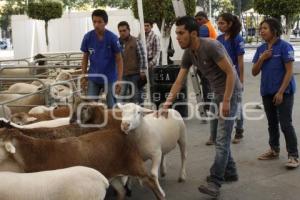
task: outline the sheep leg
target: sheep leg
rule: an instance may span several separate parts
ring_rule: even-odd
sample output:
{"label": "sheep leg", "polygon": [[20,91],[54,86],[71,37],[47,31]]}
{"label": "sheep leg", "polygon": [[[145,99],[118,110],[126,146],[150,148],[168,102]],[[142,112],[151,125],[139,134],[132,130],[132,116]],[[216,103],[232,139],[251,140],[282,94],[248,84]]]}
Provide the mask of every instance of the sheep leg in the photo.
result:
{"label": "sheep leg", "polygon": [[151,174],[155,181],[155,182],[161,193],[165,198],[165,194],[159,183],[158,179],[158,175],[159,167],[161,163],[162,156],[162,152],[160,151],[159,151],[154,155],[152,157],[152,161]]}
{"label": "sheep leg", "polygon": [[155,179],[153,177],[147,176],[148,177],[144,177],[142,180],[144,184],[150,188],[155,195],[158,200],[164,200],[165,198],[165,197],[164,193],[161,193],[160,189],[156,183]]}
{"label": "sheep leg", "polygon": [[180,148],[181,156],[181,168],[179,177],[178,182],[184,182],[186,179],[186,160],[187,156],[186,143],[186,135],[184,131],[181,135],[180,140],[179,138],[178,143]]}
{"label": "sheep leg", "polygon": [[124,200],[126,195],[126,191],[125,191],[123,183],[121,177],[117,177],[111,180],[111,186],[116,190],[117,194],[117,200]]}
{"label": "sheep leg", "polygon": [[162,156],[160,168],[160,171],[161,177],[165,177],[166,175],[167,169],[166,168],[166,164],[165,157],[163,154]]}
{"label": "sheep leg", "polygon": [[126,192],[126,196],[129,197],[133,196],[132,195],[132,177],[126,177],[127,179],[126,180],[124,179],[122,180],[126,182],[123,182]]}

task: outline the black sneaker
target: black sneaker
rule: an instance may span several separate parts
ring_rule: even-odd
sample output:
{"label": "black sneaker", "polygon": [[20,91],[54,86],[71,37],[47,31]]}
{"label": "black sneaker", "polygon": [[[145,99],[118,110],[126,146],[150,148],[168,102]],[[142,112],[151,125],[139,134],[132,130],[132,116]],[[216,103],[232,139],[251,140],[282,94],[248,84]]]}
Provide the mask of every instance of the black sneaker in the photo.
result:
{"label": "black sneaker", "polygon": [[243,138],[244,137],[243,134],[244,130],[242,129],[236,129],[236,133],[234,138],[232,142],[233,144],[237,144],[240,143],[240,142]]}
{"label": "black sneaker", "polygon": [[208,195],[215,198],[219,196],[220,194],[220,187],[216,184],[212,182],[209,182],[205,185],[200,185],[198,188],[198,189],[200,192]]}
{"label": "black sneaker", "polygon": [[224,181],[227,182],[234,182],[238,181],[238,175],[226,176],[225,174],[224,179]]}

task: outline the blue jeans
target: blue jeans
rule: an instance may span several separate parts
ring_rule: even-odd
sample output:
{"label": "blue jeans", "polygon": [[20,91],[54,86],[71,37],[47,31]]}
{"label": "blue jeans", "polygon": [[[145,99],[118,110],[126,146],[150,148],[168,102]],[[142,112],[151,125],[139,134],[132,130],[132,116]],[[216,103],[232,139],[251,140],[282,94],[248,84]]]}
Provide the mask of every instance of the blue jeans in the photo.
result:
{"label": "blue jeans", "polygon": [[[104,84],[100,84],[90,80],[88,82],[88,96],[92,99],[96,101],[99,99],[100,91],[101,93],[103,89],[104,91],[105,86]],[[113,83],[108,83],[107,88],[107,93],[106,98],[107,106],[110,110],[114,106],[116,102],[113,92],[113,84],[115,83],[111,82]]]}
{"label": "blue jeans", "polygon": [[244,122],[243,111],[243,107],[241,102],[239,109],[238,107],[238,109],[236,123],[236,127],[235,125],[236,130],[244,130],[243,126]]}
{"label": "blue jeans", "polygon": [[[229,116],[225,119],[221,117],[217,116],[217,126],[216,143],[215,147],[216,149],[216,153],[214,162],[210,170],[210,180],[219,186],[220,186],[224,180],[224,176],[237,176],[237,171],[236,166],[231,154],[230,143],[231,145],[231,135],[233,128],[237,112],[238,105],[241,101],[241,96],[240,92],[235,92],[232,96],[230,103],[230,111]],[[220,108],[220,104],[223,100],[223,95],[215,95],[214,100],[213,98],[213,102],[217,107],[219,111]]]}
{"label": "blue jeans", "polygon": [[140,75],[139,74],[135,74],[133,75],[123,76],[123,81],[127,81],[132,83],[134,87],[132,89],[132,85],[131,84],[127,84],[123,83],[122,85],[121,94],[122,97],[129,96],[133,95],[133,97],[129,99],[122,99],[121,102],[131,102],[140,104],[144,103],[142,102],[141,93],[142,92],[139,88],[138,90],[138,80],[140,79]]}
{"label": "blue jeans", "polygon": [[[237,112],[237,116],[235,121],[236,125],[235,128],[238,130],[243,130],[244,119],[243,114],[243,110],[242,99],[240,98],[239,97],[240,101],[238,104]],[[214,120],[210,120],[210,136],[213,142],[214,141],[215,143],[217,133],[218,121],[218,119],[212,119]],[[215,110],[215,107],[211,106],[210,109],[211,112],[213,113],[217,112]]]}
{"label": "blue jeans", "polygon": [[274,95],[262,96],[265,111],[267,118],[268,122],[269,140],[269,145],[274,151],[279,152],[280,148],[279,137],[280,139],[279,124],[280,124],[281,129],[285,137],[286,145],[288,156],[292,156],[298,159],[297,137],[292,122],[292,113],[294,101],[294,95],[284,95],[283,100],[281,104],[276,107],[273,102]]}

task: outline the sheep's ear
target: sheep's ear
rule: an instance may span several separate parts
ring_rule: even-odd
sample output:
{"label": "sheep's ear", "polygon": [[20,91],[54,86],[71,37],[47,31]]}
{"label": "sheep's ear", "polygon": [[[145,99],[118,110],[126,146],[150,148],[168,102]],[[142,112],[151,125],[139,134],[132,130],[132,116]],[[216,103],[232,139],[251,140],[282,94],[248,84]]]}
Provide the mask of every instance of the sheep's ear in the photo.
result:
{"label": "sheep's ear", "polygon": [[154,110],[146,109],[147,108],[142,108],[141,111],[143,114],[144,115],[151,114],[155,112]]}
{"label": "sheep's ear", "polygon": [[122,109],[123,107],[124,106],[120,103],[117,103],[118,108]]}
{"label": "sheep's ear", "polygon": [[43,89],[43,85],[40,85],[37,87],[37,91],[39,91]]}
{"label": "sheep's ear", "polygon": [[37,120],[37,118],[33,117],[28,117],[27,120],[27,122],[33,122]]}
{"label": "sheep's ear", "polygon": [[14,154],[16,153],[16,150],[14,146],[11,142],[5,142],[5,148],[7,152]]}

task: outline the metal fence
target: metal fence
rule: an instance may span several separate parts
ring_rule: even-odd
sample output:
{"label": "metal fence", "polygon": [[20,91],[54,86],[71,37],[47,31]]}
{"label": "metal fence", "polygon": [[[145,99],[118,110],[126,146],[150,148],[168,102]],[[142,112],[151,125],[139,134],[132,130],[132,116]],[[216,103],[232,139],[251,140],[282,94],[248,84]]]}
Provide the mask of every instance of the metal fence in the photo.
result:
{"label": "metal fence", "polygon": [[[6,95],[13,94],[6,91],[5,90],[12,84],[21,82],[30,83],[34,81],[38,81],[41,85],[41,89],[35,92],[31,93],[22,93],[22,96],[12,99],[6,101],[0,102],[0,108],[5,116],[5,111],[4,106],[9,104],[9,107],[34,107],[39,105],[19,105],[18,101],[24,98],[34,95],[43,95],[44,99],[44,105],[50,106],[58,101],[51,94],[51,88],[60,85],[70,85],[71,91],[69,99],[73,100],[74,94],[79,92],[76,88],[76,84],[70,82],[75,80],[76,82],[78,75],[72,75],[73,78],[71,80],[55,82],[54,84],[45,84],[41,79],[55,79],[58,74],[63,70],[72,70],[79,69],[81,66],[82,53],[76,52],[70,52],[68,53],[51,53],[43,54],[44,58],[35,59],[31,58],[8,60],[0,60],[0,95]],[[40,65],[38,64],[44,61],[44,65]],[[69,102],[65,102],[66,104]]]}

